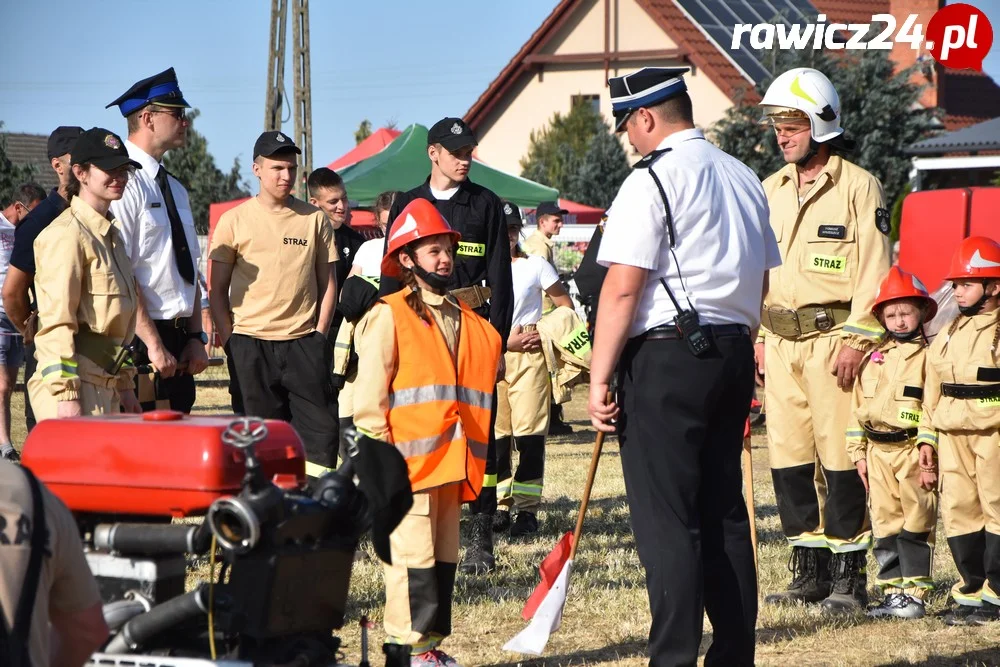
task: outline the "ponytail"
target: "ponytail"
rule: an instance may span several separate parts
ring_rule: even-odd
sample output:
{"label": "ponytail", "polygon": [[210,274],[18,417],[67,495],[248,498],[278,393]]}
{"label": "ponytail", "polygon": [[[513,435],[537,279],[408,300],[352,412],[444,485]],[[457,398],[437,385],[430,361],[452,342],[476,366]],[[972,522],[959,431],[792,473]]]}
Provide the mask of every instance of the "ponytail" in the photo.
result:
{"label": "ponytail", "polygon": [[427,312],[426,306],[423,300],[420,289],[415,276],[412,270],[400,265],[401,271],[400,280],[409,291],[405,298],[406,302],[417,315],[423,320],[429,324],[431,323],[430,317]]}

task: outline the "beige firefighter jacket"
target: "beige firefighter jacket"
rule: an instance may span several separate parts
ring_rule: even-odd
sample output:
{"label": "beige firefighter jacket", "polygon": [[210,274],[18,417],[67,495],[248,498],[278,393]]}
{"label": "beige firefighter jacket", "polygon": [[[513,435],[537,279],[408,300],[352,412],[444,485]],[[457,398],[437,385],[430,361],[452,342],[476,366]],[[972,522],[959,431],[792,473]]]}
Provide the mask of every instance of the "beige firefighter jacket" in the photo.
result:
{"label": "beige firefighter jacket", "polygon": [[586,324],[572,308],[563,306],[556,308],[541,318],[536,326],[542,341],[542,349],[548,369],[552,388],[553,402],[559,404],[568,402],[571,398],[572,389],[575,385],[588,381],[591,356],[591,346]]}

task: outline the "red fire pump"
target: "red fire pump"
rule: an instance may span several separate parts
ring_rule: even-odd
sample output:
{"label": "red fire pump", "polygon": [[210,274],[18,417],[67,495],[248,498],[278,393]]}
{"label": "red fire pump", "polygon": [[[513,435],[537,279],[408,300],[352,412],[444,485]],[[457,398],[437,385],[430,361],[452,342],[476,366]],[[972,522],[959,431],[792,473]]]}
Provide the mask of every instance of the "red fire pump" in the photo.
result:
{"label": "red fire pump", "polygon": [[[304,666],[334,664],[339,641],[331,632],[342,626],[353,559],[359,538],[368,526],[367,501],[354,485],[350,459],[343,467],[306,485],[304,448],[296,432],[286,422],[232,417],[202,417],[166,411],[142,414],[47,420],[36,425],[25,444],[22,461],[74,512],[84,543],[88,562],[99,582],[112,635],[93,663],[115,665],[117,656],[135,654],[251,661],[255,665],[295,664]],[[189,566],[214,550],[219,545],[224,563],[218,579],[185,589]]]}

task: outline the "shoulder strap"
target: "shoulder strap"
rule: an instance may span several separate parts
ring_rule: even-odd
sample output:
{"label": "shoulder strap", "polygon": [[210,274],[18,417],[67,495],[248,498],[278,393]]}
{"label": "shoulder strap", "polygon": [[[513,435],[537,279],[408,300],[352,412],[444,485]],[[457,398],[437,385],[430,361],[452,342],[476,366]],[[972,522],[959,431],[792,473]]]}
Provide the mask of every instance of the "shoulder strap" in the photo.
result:
{"label": "shoulder strap", "polygon": [[0,656],[6,655],[11,667],[30,667],[30,657],[28,651],[28,640],[34,607],[40,581],[42,563],[47,539],[47,531],[44,512],[44,504],[40,486],[36,478],[28,468],[22,468],[28,480],[32,498],[32,527],[29,562],[23,583],[21,595],[17,604],[12,628],[8,630],[0,617]]}
{"label": "shoulder strap", "polygon": [[665,210],[665,220],[670,246],[672,249],[676,244],[674,227],[672,221],[672,215],[668,200],[663,186],[661,181],[655,172],[651,167],[661,156],[671,151],[671,147],[651,152],[634,165],[633,169],[642,169],[647,170],[654,182],[660,194]]}

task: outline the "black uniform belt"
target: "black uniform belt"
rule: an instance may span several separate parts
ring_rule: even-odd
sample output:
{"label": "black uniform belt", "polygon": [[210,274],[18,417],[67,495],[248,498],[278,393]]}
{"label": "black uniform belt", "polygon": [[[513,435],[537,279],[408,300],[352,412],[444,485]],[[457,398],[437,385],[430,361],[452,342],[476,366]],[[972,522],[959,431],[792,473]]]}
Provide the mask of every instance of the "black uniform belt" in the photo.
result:
{"label": "black uniform belt", "polygon": [[996,384],[972,385],[945,383],[941,383],[941,394],[952,398],[967,399],[992,398],[1000,397],[1000,383]]}
{"label": "black uniform belt", "polygon": [[471,287],[459,288],[450,291],[449,293],[462,301],[471,308],[474,309],[486,306],[491,295],[491,288],[476,285]]}
{"label": "black uniform belt", "polygon": [[[713,337],[741,336],[745,335],[749,336],[750,330],[748,326],[739,324],[725,324],[723,325],[702,325],[702,329],[706,336]],[[682,336],[674,324],[660,325],[648,330],[636,338],[647,340],[671,340],[682,339]]]}
{"label": "black uniform belt", "polygon": [[915,438],[918,432],[917,428],[898,429],[891,431],[877,431],[867,425],[863,425],[863,428],[869,441],[881,443],[903,443]]}
{"label": "black uniform belt", "polygon": [[812,305],[797,309],[788,309],[769,307],[765,306],[762,310],[761,317],[763,326],[769,331],[781,337],[793,339],[818,331],[825,332],[845,322],[851,314],[851,304],[848,302],[823,305]]}
{"label": "black uniform belt", "polygon": [[190,317],[179,316],[178,317],[162,320],[154,320],[155,324],[162,326],[166,328],[182,329],[186,330],[187,326],[188,326]]}

